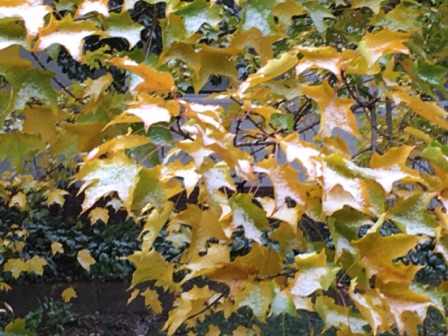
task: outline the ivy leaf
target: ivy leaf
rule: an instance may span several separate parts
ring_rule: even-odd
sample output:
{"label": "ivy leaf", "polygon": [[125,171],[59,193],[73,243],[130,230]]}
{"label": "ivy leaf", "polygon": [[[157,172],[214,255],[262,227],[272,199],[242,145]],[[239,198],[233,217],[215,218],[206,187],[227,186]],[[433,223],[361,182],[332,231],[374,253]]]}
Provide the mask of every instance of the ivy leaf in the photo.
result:
{"label": "ivy leaf", "polygon": [[216,27],[222,19],[220,15],[220,10],[218,6],[209,7],[209,5],[206,0],[194,0],[193,2],[180,6],[176,10],[172,12],[182,18],[183,23],[188,37],[194,34],[200,29],[202,25],[207,24],[212,27]]}
{"label": "ivy leaf", "polygon": [[327,80],[324,80],[321,85],[311,86],[302,86],[301,88],[304,94],[316,101],[321,112],[321,119],[319,132],[316,137],[322,139],[322,138],[331,137],[335,128],[338,128],[358,138],[361,138],[356,122],[355,116],[351,110],[351,106],[356,102],[350,98],[342,98],[337,96],[337,92],[331,87]]}
{"label": "ivy leaf", "polygon": [[261,244],[261,240],[262,230],[269,228],[268,222],[266,218],[266,213],[252,202],[252,197],[248,194],[238,194],[230,198],[229,203],[232,209],[233,217],[233,223],[234,227],[242,226],[244,229],[245,235],[248,239],[252,239]]}
{"label": "ivy leaf", "polygon": [[7,159],[11,168],[19,172],[23,172],[24,160],[31,160],[36,154],[44,149],[44,145],[40,140],[38,136],[18,133],[17,134],[11,133],[6,134],[0,134],[0,160],[4,160]]}
{"label": "ivy leaf", "polygon": [[44,266],[48,265],[48,264],[47,260],[41,257],[37,256],[33,256],[32,258],[27,260],[26,263],[28,266],[28,272],[32,272],[38,275],[42,276],[44,272]]}
{"label": "ivy leaf", "polygon": [[88,272],[90,272],[90,266],[96,263],[96,261],[91,255],[89,251],[90,250],[84,249],[80,250],[79,250],[77,254],[77,260],[80,265]]}
{"label": "ivy leaf", "polygon": [[59,253],[63,254],[64,253],[64,249],[62,244],[56,241],[51,243],[51,248],[52,254],[53,256]]}
{"label": "ivy leaf", "polygon": [[144,297],[144,300],[145,306],[151,308],[151,309],[154,313],[158,314],[162,313],[163,309],[157,291],[147,288],[147,289],[140,294],[140,295]]}
{"label": "ivy leaf", "polygon": [[71,286],[67,288],[61,293],[62,300],[67,303],[71,301],[71,299],[76,298],[77,296],[76,292],[72,286]]}
{"label": "ivy leaf", "polygon": [[0,5],[0,19],[5,18],[13,18],[20,17],[24,22],[25,26],[27,30],[27,38],[30,39],[36,36],[45,23],[44,18],[50,11],[50,7],[45,5],[43,0],[11,0],[7,2],[2,2]]}
{"label": "ivy leaf", "polygon": [[141,81],[132,89],[137,92],[146,91],[157,91],[164,92],[172,90],[175,86],[174,85],[174,81],[172,75],[168,72],[161,72],[148,65],[144,64],[139,64],[127,56],[123,58],[113,58],[110,62],[111,64],[123,69],[128,70],[132,72],[141,78]]}
{"label": "ivy leaf", "polygon": [[144,28],[144,26],[133,21],[129,13],[130,12],[124,12],[120,13],[110,13],[110,17],[104,21],[105,28],[104,31],[108,36],[114,37],[118,37],[126,39],[129,43],[130,48],[134,48],[141,39],[141,32]]}
{"label": "ivy leaf", "polygon": [[392,261],[397,258],[405,256],[421,239],[421,237],[401,233],[390,236],[381,236],[378,227],[371,232],[369,232],[361,239],[351,243],[356,251],[360,254],[365,265],[367,274],[371,277],[374,275],[384,283],[394,282],[399,283],[411,283],[416,273],[421,267],[413,265],[406,266],[401,263]]}
{"label": "ivy leaf", "polygon": [[52,16],[48,25],[40,30],[39,37],[34,47],[35,50],[43,50],[49,47],[53,44],[59,44],[65,47],[75,61],[81,61],[83,52],[83,39],[92,35],[101,35],[102,31],[98,29],[92,21],[75,22],[69,13],[60,21],[56,20],[54,16]]}
{"label": "ivy leaf", "polygon": [[276,4],[276,0],[266,0],[262,1],[258,0],[246,0],[242,5],[242,10],[243,10],[239,28],[244,31],[253,28],[257,28],[261,32],[263,36],[271,35],[276,32],[276,28],[273,15],[272,14],[273,9]]}
{"label": "ivy leaf", "polygon": [[109,219],[109,212],[107,209],[98,207],[96,208],[95,208],[89,212],[89,216],[91,225],[93,225],[97,223],[98,221],[102,221],[105,224],[107,224]]}

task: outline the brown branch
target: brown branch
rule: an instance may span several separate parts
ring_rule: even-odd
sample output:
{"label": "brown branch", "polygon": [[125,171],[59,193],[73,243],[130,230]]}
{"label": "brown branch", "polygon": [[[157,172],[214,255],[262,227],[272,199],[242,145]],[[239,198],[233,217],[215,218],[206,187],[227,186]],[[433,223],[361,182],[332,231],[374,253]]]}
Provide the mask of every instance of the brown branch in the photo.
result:
{"label": "brown branch", "polygon": [[152,43],[152,40],[155,29],[158,23],[158,4],[155,4],[154,7],[153,12],[153,16],[151,24],[151,28],[149,33],[145,49],[145,57],[146,59],[149,55]]}

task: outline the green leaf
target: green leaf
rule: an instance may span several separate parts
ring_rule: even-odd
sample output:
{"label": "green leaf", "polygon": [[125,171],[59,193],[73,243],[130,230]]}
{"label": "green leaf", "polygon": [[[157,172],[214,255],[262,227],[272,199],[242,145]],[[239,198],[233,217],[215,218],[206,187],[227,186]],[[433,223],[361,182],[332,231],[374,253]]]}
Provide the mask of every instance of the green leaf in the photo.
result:
{"label": "green leaf", "polygon": [[111,37],[120,37],[125,39],[129,42],[130,48],[134,48],[137,43],[141,40],[141,32],[144,28],[144,26],[135,22],[132,20],[129,12],[124,12],[120,13],[111,13],[109,18],[106,19],[104,23],[105,24],[105,28],[104,32]]}
{"label": "green leaf", "polygon": [[333,13],[332,15],[331,10],[325,7],[318,2],[314,1],[308,1],[303,4],[303,6],[309,13],[312,20],[318,31],[318,32],[322,33],[327,29],[327,25],[325,21],[326,19],[330,19],[334,18]]}
{"label": "green leaf", "polygon": [[264,36],[270,35],[276,32],[276,29],[274,19],[272,12],[276,4],[277,0],[246,0],[242,5],[243,12],[239,28],[244,31],[253,28],[257,28],[262,34]]}
{"label": "green leaf", "polygon": [[12,168],[18,172],[22,172],[24,167],[24,160],[31,160],[34,156],[45,148],[44,145],[38,136],[19,133],[0,134],[0,160],[8,160],[9,164]]}
{"label": "green leaf", "polygon": [[[26,32],[24,27],[20,24],[15,23],[8,20],[0,20],[0,50],[4,49],[12,45],[19,45],[25,47],[27,46],[27,41],[26,43],[25,36]],[[1,18],[1,13],[0,16]]]}
{"label": "green leaf", "polygon": [[206,0],[196,0],[188,4],[181,6],[172,12],[182,18],[188,37],[194,34],[200,29],[203,24],[207,24],[212,27],[216,27],[222,19],[220,15],[220,11],[218,6],[209,7],[209,5]]}

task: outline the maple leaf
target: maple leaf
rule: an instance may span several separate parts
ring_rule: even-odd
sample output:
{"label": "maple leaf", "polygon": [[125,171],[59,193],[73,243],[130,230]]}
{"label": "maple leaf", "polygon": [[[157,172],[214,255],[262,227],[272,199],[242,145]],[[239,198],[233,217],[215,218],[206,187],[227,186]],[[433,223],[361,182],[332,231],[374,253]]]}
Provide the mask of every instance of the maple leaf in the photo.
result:
{"label": "maple leaf", "polygon": [[180,6],[174,11],[171,12],[181,17],[188,37],[194,34],[200,29],[202,25],[206,24],[212,27],[216,27],[221,20],[220,11],[219,7],[210,7],[206,0],[194,0],[193,2],[185,4]]}
{"label": "maple leaf", "polygon": [[246,0],[242,6],[243,11],[241,20],[239,28],[244,31],[253,28],[257,28],[261,32],[263,36],[271,35],[276,32],[276,29],[274,19],[272,12],[273,9],[276,4],[276,0],[267,0],[263,1],[253,0]]}
{"label": "maple leaf", "polygon": [[357,8],[367,7],[371,9],[375,14],[378,14],[380,10],[382,0],[353,0],[352,4],[352,8],[358,9]]}
{"label": "maple leaf", "polygon": [[22,211],[26,210],[27,208],[27,199],[26,195],[22,192],[18,192],[18,193],[14,195],[11,199],[9,203],[9,207],[14,207],[14,206],[18,208]]}
{"label": "maple leaf", "polygon": [[264,282],[248,283],[243,290],[238,293],[236,299],[236,303],[237,307],[241,307],[248,306],[252,311],[261,321],[265,321],[266,314],[272,299],[272,293],[271,288],[269,282],[263,281]]}
{"label": "maple leaf", "polygon": [[133,195],[136,185],[139,180],[139,174],[140,168],[135,165],[125,154],[121,153],[110,158],[102,160],[98,159],[84,163],[79,173],[73,176],[74,179],[85,181],[79,192],[84,192],[85,196],[82,206],[84,211],[92,207],[99,198],[107,195],[115,191],[123,202],[127,211],[131,211],[131,205],[133,201]]}
{"label": "maple leaf", "polygon": [[153,249],[148,252],[137,251],[126,258],[135,265],[136,269],[132,275],[131,289],[137,285],[151,280],[155,280],[157,286],[160,286],[166,289],[174,290],[177,286],[173,281],[172,277],[174,272],[174,266],[166,261],[160,253]]}
{"label": "maple leaf", "polygon": [[59,253],[63,254],[64,253],[64,249],[62,244],[56,241],[51,243],[51,247],[52,255]]}
{"label": "maple leaf", "polygon": [[276,210],[280,209],[286,202],[288,198],[295,201],[298,204],[299,208],[305,208],[306,203],[306,186],[298,182],[297,179],[298,172],[290,166],[284,165],[280,165],[273,158],[263,160],[254,167],[254,172],[263,173],[267,175],[273,184],[276,202]]}
{"label": "maple leaf", "polygon": [[91,35],[101,35],[102,31],[97,28],[94,23],[90,21],[84,22],[75,22],[69,13],[63,19],[59,21],[53,16],[51,16],[49,24],[40,30],[38,39],[34,47],[36,51],[45,49],[56,43],[64,46],[73,58],[78,61],[81,61],[82,57],[83,43],[84,38]]}
{"label": "maple leaf", "polygon": [[150,307],[153,312],[154,310],[154,313],[158,314],[162,313],[163,309],[157,291],[147,288],[147,289],[140,294],[140,295],[144,297],[145,307]]}
{"label": "maple leaf", "polygon": [[249,75],[248,79],[241,84],[238,90],[239,94],[242,95],[247,91],[252,88],[259,84],[266,82],[274,78],[283,74],[293,68],[298,63],[298,59],[294,54],[290,53],[283,53],[279,58],[268,61],[266,65],[262,67],[254,74]]}
{"label": "maple leaf", "polygon": [[392,261],[397,258],[405,256],[422,238],[420,237],[401,233],[390,236],[380,236],[378,226],[375,227],[361,239],[351,243],[356,251],[360,254],[365,265],[367,273],[370,277],[374,275],[384,283],[394,282],[397,283],[410,283],[413,279],[417,271],[421,268],[420,266],[410,265],[407,266],[401,263]]}
{"label": "maple leaf", "polygon": [[134,48],[141,39],[141,33],[144,28],[144,26],[132,20],[131,16],[129,12],[124,12],[120,13],[110,13],[110,15],[104,22],[105,27],[104,32],[108,35],[112,37],[120,37],[126,39],[129,43],[130,48]]}
{"label": "maple leaf", "polygon": [[78,7],[75,16],[75,18],[77,18],[93,12],[96,12],[103,15],[103,16],[108,17],[109,15],[108,1],[106,0],[83,0],[81,4]]}
{"label": "maple leaf", "polygon": [[310,253],[300,254],[295,257],[295,263],[298,268],[298,271],[288,287],[288,292],[295,296],[305,297],[320,289],[328,290],[334,279],[339,269],[334,267],[328,267],[327,264],[325,250],[323,250],[319,253],[314,252]]}
{"label": "maple leaf", "polygon": [[342,57],[335,48],[328,46],[326,47],[313,48],[311,47],[297,47],[297,49],[303,57],[295,68],[298,75],[309,69],[317,67],[327,70],[331,72],[339,78],[341,74],[341,68]]}
{"label": "maple leaf", "polygon": [[367,63],[368,67],[372,68],[381,57],[389,54],[400,53],[409,54],[409,49],[402,43],[408,40],[410,33],[396,32],[392,31],[387,28],[383,28],[381,31],[373,33],[367,32],[358,45],[358,49],[364,59]]}
{"label": "maple leaf", "polygon": [[18,23],[8,22],[0,22],[0,50],[5,49],[13,45],[19,45],[26,48],[27,44],[26,40],[23,36],[26,34],[25,29],[22,25]]}
{"label": "maple leaf", "polygon": [[325,296],[320,296],[316,299],[315,308],[320,317],[324,323],[326,328],[336,327],[338,328],[345,327],[345,333],[342,333],[342,335],[364,335],[365,331],[364,327],[368,322],[359,314],[354,313],[343,306],[336,304],[332,298]]}
{"label": "maple leaf", "polygon": [[28,272],[32,272],[38,275],[42,276],[44,271],[44,266],[48,265],[48,264],[47,260],[41,257],[37,256],[33,256],[32,258],[27,260],[26,263],[28,266]]}
{"label": "maple leaf", "polygon": [[111,64],[123,69],[128,70],[132,72],[141,78],[140,82],[133,87],[133,91],[141,92],[142,91],[171,91],[174,87],[174,81],[172,75],[168,72],[161,72],[148,65],[144,64],[140,64],[126,56],[127,57],[121,58],[114,58],[110,60]]}
{"label": "maple leaf", "polygon": [[79,250],[77,254],[77,260],[80,265],[88,272],[90,272],[90,266],[96,263],[95,259],[91,256],[90,252],[86,249],[81,249],[83,250]]}
{"label": "maple leaf", "polygon": [[16,279],[19,277],[22,272],[28,272],[29,268],[29,264],[27,264],[24,260],[16,258],[11,258],[7,260],[3,266],[3,271],[6,272],[11,272],[12,277]]}
{"label": "maple leaf", "polygon": [[35,37],[39,32],[39,30],[45,25],[44,17],[51,11],[49,6],[44,5],[44,0],[9,0],[11,1],[2,2],[0,5],[0,19],[6,18],[10,18],[19,17],[24,21],[25,26],[27,30],[27,35],[28,39]]}
{"label": "maple leaf", "polygon": [[152,247],[153,242],[155,241],[160,231],[164,226],[167,222],[173,210],[173,203],[169,202],[164,208],[162,212],[157,209],[153,209],[147,218],[141,234],[143,236],[142,247],[142,252],[148,252]]}
{"label": "maple leaf", "polygon": [[63,300],[63,301],[67,303],[71,301],[71,299],[76,298],[77,296],[76,292],[72,286],[70,286],[62,291],[61,296]]}
{"label": "maple leaf", "polygon": [[232,209],[233,219],[233,224],[235,228],[241,226],[244,228],[244,232],[245,236],[249,239],[253,239],[259,243],[261,243],[262,230],[269,228],[268,222],[266,218],[266,213],[252,202],[252,197],[248,194],[237,194],[239,195],[232,196],[229,202]]}
{"label": "maple leaf", "polygon": [[96,224],[99,220],[106,224],[108,224],[107,223],[109,219],[109,212],[107,209],[98,207],[96,208],[95,208],[89,212],[89,216],[91,225],[92,225]]}
{"label": "maple leaf", "polygon": [[301,89],[307,96],[316,101],[321,112],[321,120],[319,132],[317,138],[331,137],[335,128],[338,128],[356,137],[361,138],[353,112],[351,110],[351,106],[356,102],[350,98],[342,98],[337,96],[337,92],[331,87],[327,80],[324,80],[321,85],[311,86],[302,86]]}
{"label": "maple leaf", "polygon": [[260,57],[263,64],[266,64],[269,60],[273,58],[273,54],[272,45],[281,38],[281,35],[271,35],[263,36],[262,32],[256,26],[247,30],[243,31],[238,34],[233,36],[231,41],[230,48],[236,48],[241,50],[249,46],[254,48],[254,49]]}
{"label": "maple leaf", "polygon": [[55,127],[58,123],[62,121],[66,115],[57,111],[56,113],[51,109],[47,107],[33,106],[33,108],[25,108],[23,115],[26,119],[23,126],[23,132],[27,134],[36,134],[40,136],[42,140],[46,143],[53,144],[56,142],[58,133]]}
{"label": "maple leaf", "polygon": [[94,149],[85,157],[84,161],[90,161],[98,158],[102,156],[107,153],[114,154],[119,153],[127,149],[128,149],[144,145],[149,143],[148,137],[135,134],[128,134],[130,135],[118,136],[102,144]]}

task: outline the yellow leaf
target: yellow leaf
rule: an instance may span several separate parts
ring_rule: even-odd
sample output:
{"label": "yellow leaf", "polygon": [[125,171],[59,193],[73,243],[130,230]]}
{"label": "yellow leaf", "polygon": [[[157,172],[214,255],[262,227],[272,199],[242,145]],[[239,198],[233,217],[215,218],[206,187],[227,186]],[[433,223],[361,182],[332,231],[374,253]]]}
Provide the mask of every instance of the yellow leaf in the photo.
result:
{"label": "yellow leaf", "polygon": [[304,56],[296,67],[297,74],[300,74],[307,70],[311,68],[321,68],[331,72],[339,78],[341,74],[340,68],[341,68],[342,57],[335,48],[328,46],[324,47],[299,47],[295,48]]}
{"label": "yellow leaf", "polygon": [[24,21],[25,26],[27,30],[28,39],[35,37],[39,31],[45,24],[44,17],[51,11],[50,7],[45,5],[43,0],[10,0],[8,1],[2,1],[0,4],[0,19],[4,18],[8,18],[19,17]]}
{"label": "yellow leaf", "polygon": [[52,189],[46,194],[47,202],[47,203],[49,206],[53,204],[58,204],[61,206],[63,206],[65,202],[65,200],[64,196],[69,194],[70,193],[65,190],[61,189]]}
{"label": "yellow leaf", "polygon": [[60,111],[55,111],[47,107],[41,106],[33,106],[32,108],[28,107],[24,110],[23,115],[25,117],[25,121],[23,127],[23,132],[29,134],[38,134],[44,142],[47,142],[51,144],[55,143],[57,135],[57,130],[56,125],[66,116]]}
{"label": "yellow leaf", "polygon": [[119,135],[95,148],[86,156],[85,161],[90,161],[94,159],[98,158],[107,153],[114,154],[123,151],[127,149],[133,148],[147,144],[148,144],[150,139],[146,136],[139,135],[133,134],[128,135]]}
{"label": "yellow leaf", "polygon": [[409,54],[409,49],[402,43],[407,41],[411,33],[395,32],[385,28],[380,31],[372,33],[368,32],[366,34],[359,43],[358,48],[359,51],[367,63],[369,68],[372,68],[381,57],[389,54],[400,53]]}
{"label": "yellow leaf", "polygon": [[295,257],[295,262],[299,270],[290,284],[288,290],[292,295],[296,296],[305,297],[320,289],[327,290],[333,281],[337,272],[340,269],[327,266],[327,259],[324,248],[319,254],[315,252],[312,253],[300,254]]}
{"label": "yellow leaf", "polygon": [[253,27],[248,30],[239,32],[239,33],[234,35],[230,44],[231,48],[243,49],[248,46],[253,47],[254,49],[260,57],[262,64],[266,64],[269,60],[273,58],[273,52],[272,45],[282,37],[277,34],[264,36],[259,29]]}
{"label": "yellow leaf", "polygon": [[379,0],[353,0],[352,4],[352,8],[356,9],[358,8],[367,7],[371,9],[375,14],[378,14],[380,10],[381,2],[383,1]]}
{"label": "yellow leaf", "polygon": [[12,289],[11,286],[10,287],[7,283],[3,282],[0,282],[0,291],[5,291],[7,292],[11,290]]}
{"label": "yellow leaf", "polygon": [[217,326],[210,324],[208,328],[207,334],[204,336],[219,336],[221,335],[221,331]]}
{"label": "yellow leaf", "polygon": [[252,329],[243,326],[239,326],[232,332],[232,336],[254,336],[261,335],[261,332],[258,326],[255,325],[254,324]]}
{"label": "yellow leaf", "polygon": [[72,298],[76,298],[77,296],[76,292],[72,286],[71,286],[67,288],[61,293],[61,297],[63,298],[64,302],[68,303]]}
{"label": "yellow leaf", "polygon": [[145,130],[147,131],[151,125],[161,122],[169,122],[175,111],[171,111],[168,106],[164,106],[164,100],[160,97],[153,97],[147,94],[140,94],[137,101],[128,102],[129,108],[120,115],[107,124],[106,128],[114,124],[123,123],[143,122]]}
{"label": "yellow leaf", "polygon": [[269,282],[265,281],[260,282],[248,283],[242,291],[237,294],[236,301],[236,305],[240,308],[246,306],[248,306],[259,320],[263,322],[265,321],[266,315],[272,300],[273,294]]}
{"label": "yellow leaf", "polygon": [[90,272],[90,266],[96,263],[95,259],[91,256],[89,250],[85,249],[78,251],[77,256],[77,260],[82,267],[87,271]]}
{"label": "yellow leaf", "polygon": [[33,256],[32,258],[26,261],[26,262],[28,266],[28,272],[33,272],[38,275],[43,275],[44,270],[43,267],[49,264],[48,263],[44,258],[37,256]]}
{"label": "yellow leaf", "polygon": [[396,104],[403,103],[409,108],[416,113],[422,117],[447,130],[448,130],[448,123],[446,120],[448,117],[448,113],[441,107],[435,102],[424,101],[417,95],[410,96],[408,91],[397,91],[392,94],[394,100]]}
{"label": "yellow leaf", "polygon": [[158,314],[162,313],[163,309],[157,291],[148,288],[143,292],[140,295],[144,297],[145,305],[146,307],[150,307],[154,313]]}
{"label": "yellow leaf", "polygon": [[65,47],[70,54],[75,60],[80,61],[82,57],[83,43],[84,38],[93,35],[101,35],[101,31],[95,25],[93,21],[74,22],[70,14],[69,14],[59,21],[52,15],[50,19],[50,22],[47,26],[40,30],[39,37],[35,45],[35,50],[43,50],[49,47],[53,44],[59,44]]}
{"label": "yellow leaf", "polygon": [[142,231],[143,238],[142,241],[142,251],[147,252],[150,250],[160,231],[167,222],[173,211],[174,205],[172,202],[168,202],[161,212],[157,211],[159,210],[154,208],[148,216],[145,224]]}
{"label": "yellow leaf", "polygon": [[3,267],[3,271],[6,272],[11,272],[13,277],[13,278],[17,279],[20,275],[21,272],[28,272],[29,268],[29,266],[24,260],[15,258],[13,258],[7,260]]}
{"label": "yellow leaf", "polygon": [[27,200],[26,195],[22,192],[18,192],[18,193],[14,195],[11,199],[9,203],[9,207],[13,207],[15,206],[19,208],[19,209],[23,211],[27,209]]}
{"label": "yellow leaf", "polygon": [[94,208],[96,209],[91,210],[89,214],[90,222],[92,226],[100,220],[101,221],[106,225],[109,219],[109,211],[105,208]]}
{"label": "yellow leaf", "polygon": [[297,56],[293,54],[289,53],[283,53],[279,58],[270,60],[267,64],[258,70],[256,74],[251,74],[247,80],[241,84],[238,90],[239,94],[242,95],[248,90],[252,88],[261,83],[267,82],[272,79],[285,73],[294,67],[298,62]]}
{"label": "yellow leaf", "polygon": [[287,165],[280,165],[275,159],[271,158],[262,161],[255,166],[254,171],[259,173],[263,173],[267,175],[271,181],[274,187],[275,198],[276,202],[276,210],[279,210],[287,202],[288,198],[295,201],[297,204],[299,209],[304,209],[306,205],[306,195],[307,187],[303,184],[299,183],[297,177],[298,171]]}
{"label": "yellow leaf", "polygon": [[423,238],[421,237],[399,233],[391,236],[381,236],[377,227],[376,231],[367,233],[362,239],[352,242],[353,247],[361,256],[366,267],[366,271],[369,277],[375,276],[384,283],[394,282],[397,283],[411,283],[416,273],[422,266],[409,265],[407,266],[401,263],[392,261],[396,258],[404,256]]}
{"label": "yellow leaf", "polygon": [[138,289],[134,289],[131,294],[128,300],[127,301],[128,306],[132,301],[134,301],[136,297],[137,297],[140,292],[140,290]]}
{"label": "yellow leaf", "polygon": [[59,253],[63,254],[64,253],[64,249],[62,244],[58,242],[55,241],[54,243],[53,241],[51,245],[52,255]]}
{"label": "yellow leaf", "polygon": [[321,120],[319,132],[316,137],[321,139],[328,137],[332,137],[334,129],[338,128],[358,138],[361,138],[356,122],[355,117],[350,107],[356,102],[352,99],[338,97],[336,92],[325,79],[321,85],[311,86],[302,86],[301,89],[306,95],[318,103],[321,114]]}
{"label": "yellow leaf", "polygon": [[121,58],[115,58],[110,61],[110,63],[120,68],[128,70],[139,76],[141,78],[141,82],[131,89],[134,91],[162,91],[162,92],[174,90],[175,86],[173,78],[169,72],[161,72],[146,64],[138,63],[126,56],[127,57]]}
{"label": "yellow leaf", "polygon": [[167,262],[162,255],[153,249],[148,252],[144,252],[138,251],[126,258],[135,265],[136,269],[132,276],[131,288],[132,288],[141,283],[148,281],[155,280],[156,285],[168,289],[176,289],[177,284],[173,282],[173,278],[174,268],[173,264]]}

